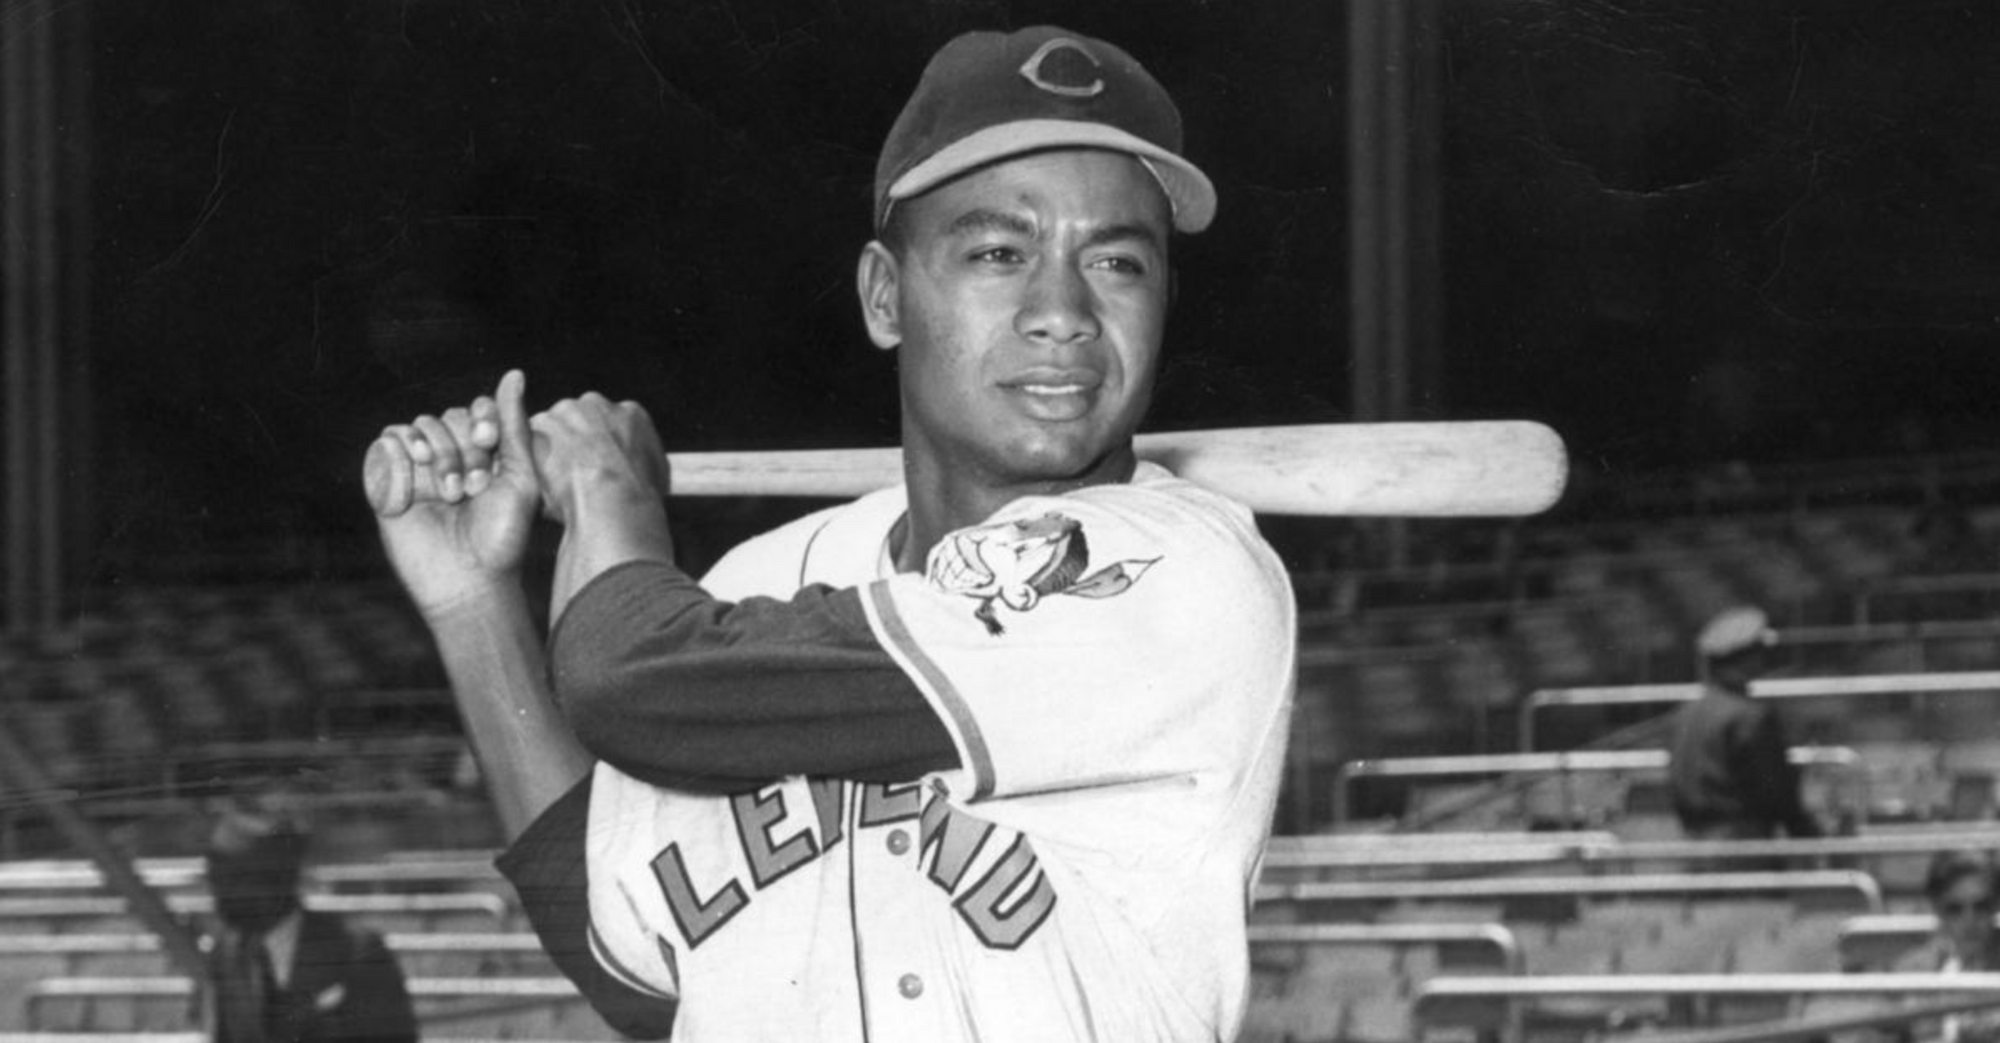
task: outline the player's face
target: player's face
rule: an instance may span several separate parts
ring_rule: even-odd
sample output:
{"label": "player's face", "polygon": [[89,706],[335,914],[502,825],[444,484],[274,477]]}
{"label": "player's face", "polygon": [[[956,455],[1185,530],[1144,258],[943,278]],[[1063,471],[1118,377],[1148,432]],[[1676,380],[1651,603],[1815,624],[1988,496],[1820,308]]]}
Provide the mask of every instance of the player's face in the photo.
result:
{"label": "player's face", "polygon": [[906,248],[892,261],[888,325],[871,312],[870,325],[878,343],[899,345],[905,452],[949,481],[975,481],[997,488],[1028,484],[1123,480],[1131,466],[1130,439],[1149,403],[1167,303],[1169,207],[1155,179],[1129,155],[1093,150],[1067,150],[1032,154],[982,169],[901,204]]}

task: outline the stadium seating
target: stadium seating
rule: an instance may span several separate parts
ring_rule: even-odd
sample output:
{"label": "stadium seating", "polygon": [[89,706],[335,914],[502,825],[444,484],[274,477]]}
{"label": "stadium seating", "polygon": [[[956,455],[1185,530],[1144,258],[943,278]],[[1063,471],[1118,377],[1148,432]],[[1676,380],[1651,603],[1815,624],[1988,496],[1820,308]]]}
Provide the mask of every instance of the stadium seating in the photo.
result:
{"label": "stadium seating", "polygon": [[[493,976],[442,978],[410,976],[405,982],[427,1034],[432,1026],[451,1026],[452,1031],[477,1033],[479,1026],[502,1026],[510,1036],[526,1033],[552,1038],[611,1039],[567,978],[543,976]],[[177,1032],[188,1027],[195,990],[193,981],[178,976],[137,975],[112,977],[49,977],[32,984],[25,998],[25,1017],[29,1031]]]}
{"label": "stadium seating", "polygon": [[1672,1018],[1697,1019],[1712,1024],[1735,1024],[1798,1018],[1812,999],[1825,997],[1893,999],[1914,997],[1967,996],[2000,1003],[2000,973],[1932,974],[1728,973],[1724,974],[1600,974],[1532,976],[1463,976],[1434,978],[1419,988],[1414,1003],[1414,1019],[1423,1031],[1454,1028],[1497,1034],[1518,1031],[1524,1021],[1532,1026],[1541,1010],[1570,1025],[1586,1020],[1605,1029],[1657,1025]]}
{"label": "stadium seating", "polygon": [[[307,906],[340,912],[355,922],[381,931],[409,979],[427,1038],[591,1040],[616,1039],[553,968],[490,866],[490,853],[311,867]],[[94,872],[75,862],[44,862],[0,868],[0,1032],[176,1032],[190,1029],[189,982],[172,971],[158,938],[142,932],[122,899],[95,887]],[[141,874],[160,884],[169,908],[197,923],[210,910],[197,865],[171,858],[140,863]]]}

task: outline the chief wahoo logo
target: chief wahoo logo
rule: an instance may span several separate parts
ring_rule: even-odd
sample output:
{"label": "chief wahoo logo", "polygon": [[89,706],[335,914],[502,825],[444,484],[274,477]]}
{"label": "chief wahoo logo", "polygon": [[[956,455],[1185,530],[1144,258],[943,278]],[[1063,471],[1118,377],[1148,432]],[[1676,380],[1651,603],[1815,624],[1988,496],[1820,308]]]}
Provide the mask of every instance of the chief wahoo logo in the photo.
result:
{"label": "chief wahoo logo", "polygon": [[958,530],[934,547],[928,566],[928,580],[936,589],[976,599],[979,603],[973,614],[995,637],[1006,632],[995,611],[996,602],[1016,612],[1030,612],[1045,596],[1066,595],[1098,599],[1118,595],[1129,589],[1159,558],[1120,561],[1085,576],[1089,548],[1080,522],[1053,511],[1038,518]]}

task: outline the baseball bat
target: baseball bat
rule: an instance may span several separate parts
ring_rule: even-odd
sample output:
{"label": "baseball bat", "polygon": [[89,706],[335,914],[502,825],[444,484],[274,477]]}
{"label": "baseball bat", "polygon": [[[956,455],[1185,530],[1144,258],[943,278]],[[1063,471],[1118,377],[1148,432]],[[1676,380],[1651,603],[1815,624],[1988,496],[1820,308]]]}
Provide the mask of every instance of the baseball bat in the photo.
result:
{"label": "baseball bat", "polygon": [[[1264,514],[1372,517],[1462,517],[1530,515],[1552,507],[1563,491],[1569,469],[1564,445],[1554,430],[1534,421],[1494,420],[1293,425],[1148,433],[1136,437],[1138,455]],[[903,477],[900,448],[884,448],[668,453],[672,496],[787,496],[849,498],[899,483]],[[386,485],[388,465],[372,446],[363,471],[372,501]],[[438,498],[420,468],[413,495],[419,501]]]}

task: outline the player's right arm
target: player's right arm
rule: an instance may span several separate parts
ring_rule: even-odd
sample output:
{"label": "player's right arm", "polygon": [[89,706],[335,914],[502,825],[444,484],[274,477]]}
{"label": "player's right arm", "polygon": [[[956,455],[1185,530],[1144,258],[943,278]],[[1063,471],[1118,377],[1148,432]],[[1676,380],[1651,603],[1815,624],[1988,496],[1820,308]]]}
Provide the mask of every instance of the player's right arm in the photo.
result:
{"label": "player's right arm", "polygon": [[[542,499],[520,372],[508,373],[491,399],[386,429],[372,448],[368,492],[389,558],[434,635],[463,720],[511,846],[500,861],[548,954],[610,1024],[632,1039],[664,1039],[671,1031],[677,1007],[615,981],[590,954],[584,856],[591,758],[575,740],[554,704],[542,634],[531,616],[520,574],[529,532]],[[414,495],[419,487],[436,490],[437,500]]]}
{"label": "player's right arm", "polygon": [[[590,769],[591,758],[573,738],[554,703],[541,636],[531,614],[520,575],[529,533],[541,500],[524,406],[524,377],[516,370],[504,376],[493,398],[482,397],[470,406],[385,429],[374,445],[368,494],[389,559],[435,639],[473,750],[481,763],[503,827],[511,840]],[[411,490],[434,482],[442,498],[418,502]]]}

